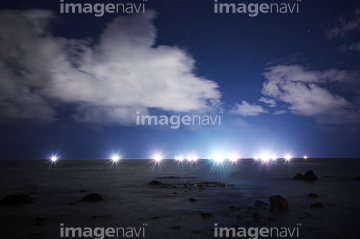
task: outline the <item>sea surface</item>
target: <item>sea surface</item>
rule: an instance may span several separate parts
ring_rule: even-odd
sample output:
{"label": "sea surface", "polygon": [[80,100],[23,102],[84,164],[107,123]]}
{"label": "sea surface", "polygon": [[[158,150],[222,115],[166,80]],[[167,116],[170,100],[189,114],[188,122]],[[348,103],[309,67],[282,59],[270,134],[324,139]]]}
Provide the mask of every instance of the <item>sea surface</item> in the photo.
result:
{"label": "sea surface", "polygon": [[[143,228],[146,238],[214,238],[214,223],[221,227],[279,227],[299,228],[299,238],[359,238],[360,228],[360,180],[354,180],[360,173],[360,159],[310,159],[305,160],[301,159],[271,161],[266,163],[249,159],[242,159],[235,163],[230,162],[216,163],[203,159],[196,162],[178,162],[171,159],[163,160],[159,163],[143,159],[128,159],[114,163],[108,160],[60,160],[55,163],[44,160],[0,160],[0,199],[12,194],[27,194],[35,200],[33,204],[10,206],[0,206],[0,238],[60,238],[60,223],[67,227],[124,227]],[[268,196],[281,195],[289,202],[289,212],[269,212],[269,207],[259,208],[254,207],[254,201],[261,200],[268,203]],[[319,178],[314,182],[291,179],[298,172],[303,174],[311,168]],[[100,193],[104,200],[100,202],[88,203],[79,201],[88,193]],[[196,183],[213,181],[226,183],[226,187],[207,187],[199,190]],[[166,186],[150,186],[146,184],[152,180],[158,180]],[[326,208],[311,208],[310,203],[321,202]],[[253,219],[252,214],[257,211],[263,216],[259,219]],[[200,213],[211,213],[213,217],[203,218]],[[308,198],[309,193],[317,193],[319,198]],[[43,219],[36,221],[37,216]],[[276,221],[268,220],[269,216]],[[191,202],[190,197],[197,201]]]}

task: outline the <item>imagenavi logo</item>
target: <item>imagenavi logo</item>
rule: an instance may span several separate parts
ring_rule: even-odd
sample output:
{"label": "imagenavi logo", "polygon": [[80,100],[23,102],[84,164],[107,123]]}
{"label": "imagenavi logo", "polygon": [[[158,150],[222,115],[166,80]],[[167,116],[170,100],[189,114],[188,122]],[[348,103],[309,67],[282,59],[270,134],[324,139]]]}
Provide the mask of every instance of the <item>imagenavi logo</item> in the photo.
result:
{"label": "imagenavi logo", "polygon": [[251,17],[255,17],[259,15],[259,13],[266,14],[271,14],[278,13],[276,14],[299,13],[300,11],[300,4],[302,0],[298,0],[294,3],[249,3],[247,0],[246,3],[230,3],[225,0],[214,0],[214,13],[220,14],[223,13],[231,13],[246,14]]}
{"label": "imagenavi logo", "polygon": [[170,129],[178,129],[181,125],[190,126],[210,126],[221,125],[221,117],[222,111],[217,115],[170,115],[172,116],[162,115],[159,116],[155,115],[141,115],[140,112],[136,112],[136,126],[166,126],[170,125]]}
{"label": "imagenavi logo", "polygon": [[142,226],[136,227],[93,227],[95,228],[89,227],[73,227],[65,226],[63,222],[60,225],[60,238],[90,238],[94,239],[115,238],[146,238],[145,229],[147,227],[147,223],[143,223]]}
{"label": "imagenavi logo", "polygon": [[247,238],[251,239],[266,238],[299,238],[300,234],[298,228],[302,226],[299,222],[296,227],[290,228],[292,227],[251,227],[247,228],[243,227],[219,227],[218,223],[214,223],[214,237],[216,238],[220,237],[221,238]]}
{"label": "imagenavi logo", "polygon": [[149,0],[139,0],[139,3],[113,3],[85,2],[75,3],[68,0],[60,0],[60,13],[65,14],[92,14],[96,17],[102,17],[105,13],[114,14],[126,14],[141,13],[145,13],[145,3]]}

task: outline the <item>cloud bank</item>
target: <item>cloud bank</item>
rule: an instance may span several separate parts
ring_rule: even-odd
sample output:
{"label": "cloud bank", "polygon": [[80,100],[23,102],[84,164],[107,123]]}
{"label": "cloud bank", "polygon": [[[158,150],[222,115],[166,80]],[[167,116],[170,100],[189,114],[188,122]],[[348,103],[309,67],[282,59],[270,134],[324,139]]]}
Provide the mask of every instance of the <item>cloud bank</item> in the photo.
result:
{"label": "cloud bank", "polygon": [[[355,10],[353,19],[346,21],[343,16],[338,19],[339,25],[327,31],[326,32],[327,38],[331,40],[335,38],[342,37],[342,38],[350,36],[354,33],[354,35],[359,35],[358,31],[360,31],[360,8],[355,9]],[[353,51],[360,52],[360,40],[359,42],[348,44],[342,44],[339,48],[340,51]]]}
{"label": "cloud bank", "polygon": [[356,8],[358,9],[355,9],[355,17],[352,19],[348,21],[343,18],[345,17],[341,17],[338,19],[339,25],[327,31],[326,32],[327,37],[330,39],[332,39],[338,37],[343,37],[350,32],[356,30],[360,30],[360,8]]}
{"label": "cloud bank", "polygon": [[182,49],[163,45],[154,47],[156,36],[156,29],[152,23],[155,16],[154,12],[148,11],[144,14],[117,17],[106,26],[97,43],[93,45],[87,40],[68,39],[60,37],[54,37],[48,29],[48,24],[54,17],[53,12],[42,10],[12,11],[5,10],[0,12],[0,71],[1,75],[0,84],[0,117],[8,121],[21,119],[42,122],[51,122],[57,120],[57,106],[64,104],[70,105],[74,109],[72,113],[75,120],[81,122],[109,125],[113,124],[128,125],[134,123],[136,111],[146,112],[151,109],[157,109],[165,111],[176,112],[206,111],[217,105],[220,101],[221,96],[216,83],[200,77],[194,74],[195,60]]}
{"label": "cloud bank", "polygon": [[[342,70],[333,69],[320,71],[310,70],[300,65],[277,65],[272,67],[267,68],[264,73],[265,81],[261,90],[262,96],[259,101],[272,110],[270,111],[265,110],[261,105],[251,104],[244,101],[240,104],[236,104],[231,111],[234,114],[245,116],[256,116],[262,113],[271,113],[275,115],[280,115],[288,113],[309,117],[315,119],[318,123],[333,124],[360,124],[360,71]],[[343,17],[338,19],[339,24],[326,32],[326,35],[330,41],[335,38],[345,38],[351,36],[352,33],[360,31],[360,8],[354,10],[353,19],[347,20]],[[355,51],[360,52],[360,42],[349,44],[344,44],[339,47],[339,51]],[[345,97],[335,93],[330,90],[333,85],[337,86],[337,91],[346,91]]]}
{"label": "cloud bank", "polygon": [[333,69],[325,71],[311,71],[299,65],[280,65],[268,68],[264,75],[266,79],[263,85],[262,94],[267,97],[285,105],[288,111],[294,114],[312,117],[320,123],[337,124],[356,124],[360,123],[360,107],[357,103],[343,97],[335,94],[326,89],[325,85],[330,82],[348,83],[360,79],[360,74],[357,72],[342,71]]}

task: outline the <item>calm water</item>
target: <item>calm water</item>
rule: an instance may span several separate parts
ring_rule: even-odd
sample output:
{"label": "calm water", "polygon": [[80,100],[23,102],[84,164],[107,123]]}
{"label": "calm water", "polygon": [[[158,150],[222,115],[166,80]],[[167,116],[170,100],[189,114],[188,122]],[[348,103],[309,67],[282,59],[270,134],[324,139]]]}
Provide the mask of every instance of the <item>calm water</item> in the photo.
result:
{"label": "calm water", "polygon": [[[212,238],[214,223],[218,223],[222,226],[286,226],[293,227],[301,223],[300,232],[301,238],[357,238],[360,209],[360,182],[353,178],[360,175],[360,159],[297,159],[290,162],[280,160],[266,164],[243,159],[236,164],[226,163],[215,165],[206,160],[200,160],[196,163],[178,163],[173,160],[166,160],[157,165],[148,160],[123,160],[115,165],[106,160],[63,160],[53,164],[43,160],[0,160],[0,180],[1,186],[0,199],[10,194],[27,193],[36,200],[34,204],[11,207],[0,207],[0,217],[2,238],[59,238],[59,223],[71,226],[93,227],[100,226],[111,227],[126,226],[139,227],[146,223],[146,238]],[[251,217],[254,209],[248,209],[257,199],[268,202],[268,196],[280,194],[288,200],[290,207],[289,212],[271,215],[264,208],[258,211],[265,216],[275,216],[278,220],[274,222],[255,222]],[[209,188],[202,191],[179,188],[156,188],[145,185],[152,179],[171,184],[194,183],[205,181],[218,181],[233,184],[234,188]],[[311,168],[319,178],[313,183],[291,180],[297,172],[304,173]],[[105,201],[97,203],[79,203],[80,198],[93,191],[102,195]],[[318,201],[323,202],[326,208],[322,209],[310,208],[309,204]],[[206,220],[201,217],[199,211],[213,213],[214,217]],[[47,220],[41,226],[35,223],[36,216],[44,216]],[[306,195],[312,192],[319,195],[318,199],[310,199]],[[159,179],[159,177],[175,176],[180,178],[166,179]],[[198,199],[193,203],[189,202],[190,197]],[[243,220],[235,219],[239,214]],[[180,229],[172,229],[179,224]],[[235,210],[229,206],[236,206]]]}

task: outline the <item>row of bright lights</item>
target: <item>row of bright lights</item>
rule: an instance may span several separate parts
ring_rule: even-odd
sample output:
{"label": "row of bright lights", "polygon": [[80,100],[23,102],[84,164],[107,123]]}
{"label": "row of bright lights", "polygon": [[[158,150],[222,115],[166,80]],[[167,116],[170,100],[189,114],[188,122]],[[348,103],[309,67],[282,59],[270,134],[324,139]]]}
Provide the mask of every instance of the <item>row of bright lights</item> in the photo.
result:
{"label": "row of bright lights", "polygon": [[[220,155],[215,155],[206,159],[219,163],[223,162],[227,160],[231,162],[235,162],[241,158],[236,155],[231,155],[227,157]],[[282,159],[276,156],[262,156],[260,157],[256,156],[253,158],[255,161],[259,160],[265,162],[272,160]],[[175,160],[180,161],[186,160],[191,162],[196,161],[199,159],[197,156],[186,156],[188,157],[178,156],[180,157],[175,157]],[[288,154],[283,158],[284,160],[290,161],[292,158],[292,156]],[[162,157],[158,156],[155,158],[153,158],[157,161],[161,161]],[[304,156],[304,159],[307,159],[307,156]]]}
{"label": "row of bright lights", "polygon": [[[117,155],[113,155],[111,158],[111,159],[113,162],[117,162],[121,159],[119,155],[115,154]],[[53,162],[55,162],[60,158],[56,155],[52,155],[50,158],[50,160]]]}
{"label": "row of bright lights", "polygon": [[[283,158],[280,158],[274,155],[270,156],[271,155],[261,155],[260,157],[256,156],[253,159],[256,161],[261,160],[259,161],[265,162],[274,161],[278,159],[286,159],[284,160],[289,161],[293,158],[290,154],[286,154]],[[234,154],[227,157],[219,154],[208,158],[207,159],[211,160],[217,163],[221,163],[227,160],[231,162],[235,162],[241,158]],[[175,157],[175,160],[181,162],[185,160],[189,162],[195,162],[200,159],[198,156],[194,155],[189,155],[185,157],[181,156]],[[163,160],[165,158],[160,154],[155,154],[152,158],[155,162],[159,162]],[[113,154],[115,155],[112,155],[111,159],[114,163],[118,162],[121,158],[118,154]],[[58,156],[57,155],[53,155],[49,158],[52,162],[56,162],[58,160]],[[309,157],[305,156],[303,157],[305,160]]]}

